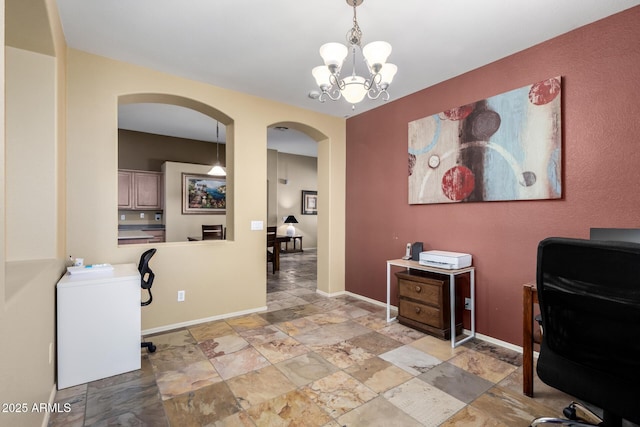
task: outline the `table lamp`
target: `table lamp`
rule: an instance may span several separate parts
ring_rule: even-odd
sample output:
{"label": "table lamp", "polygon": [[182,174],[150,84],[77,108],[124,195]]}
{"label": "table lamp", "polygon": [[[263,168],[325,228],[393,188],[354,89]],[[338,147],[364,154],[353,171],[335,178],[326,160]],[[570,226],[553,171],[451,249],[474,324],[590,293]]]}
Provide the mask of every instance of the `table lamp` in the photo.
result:
{"label": "table lamp", "polygon": [[284,221],[285,224],[289,224],[286,231],[286,235],[290,237],[294,236],[295,234],[295,227],[292,225],[299,222],[296,219],[293,215],[289,215]]}

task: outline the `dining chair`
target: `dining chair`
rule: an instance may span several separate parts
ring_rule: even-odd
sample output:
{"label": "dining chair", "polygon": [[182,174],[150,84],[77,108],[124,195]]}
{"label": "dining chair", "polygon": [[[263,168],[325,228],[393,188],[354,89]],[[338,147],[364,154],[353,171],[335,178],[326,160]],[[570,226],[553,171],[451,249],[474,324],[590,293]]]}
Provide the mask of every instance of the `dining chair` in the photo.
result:
{"label": "dining chair", "polygon": [[272,272],[274,275],[278,268],[279,260],[279,246],[276,242],[277,226],[267,226],[267,265],[270,261],[272,264]]}
{"label": "dining chair", "polygon": [[222,224],[208,225],[202,224],[202,240],[222,240],[224,236],[223,234],[224,232]]}

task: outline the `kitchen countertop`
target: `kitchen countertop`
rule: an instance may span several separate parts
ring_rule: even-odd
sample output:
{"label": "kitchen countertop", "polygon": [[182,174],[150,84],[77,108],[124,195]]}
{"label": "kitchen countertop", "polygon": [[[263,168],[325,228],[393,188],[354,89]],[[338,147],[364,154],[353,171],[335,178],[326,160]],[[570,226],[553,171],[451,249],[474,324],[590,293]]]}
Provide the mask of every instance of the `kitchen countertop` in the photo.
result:
{"label": "kitchen countertop", "polygon": [[127,230],[164,230],[166,225],[162,224],[123,224],[118,226],[118,230],[120,231]]}
{"label": "kitchen countertop", "polygon": [[153,235],[143,232],[145,231],[139,230],[119,230],[118,233],[118,238],[119,240],[130,239],[153,239],[154,237]]}

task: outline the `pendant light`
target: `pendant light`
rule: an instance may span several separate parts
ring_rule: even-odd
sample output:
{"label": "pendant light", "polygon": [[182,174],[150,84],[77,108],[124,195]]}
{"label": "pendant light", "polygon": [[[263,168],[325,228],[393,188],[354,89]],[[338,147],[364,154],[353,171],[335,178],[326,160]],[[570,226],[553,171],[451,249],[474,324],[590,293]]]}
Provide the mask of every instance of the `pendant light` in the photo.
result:
{"label": "pendant light", "polygon": [[226,176],[226,172],[224,168],[220,165],[219,158],[219,122],[216,122],[216,151],[217,149],[216,158],[216,163],[207,174],[209,175],[220,176]]}

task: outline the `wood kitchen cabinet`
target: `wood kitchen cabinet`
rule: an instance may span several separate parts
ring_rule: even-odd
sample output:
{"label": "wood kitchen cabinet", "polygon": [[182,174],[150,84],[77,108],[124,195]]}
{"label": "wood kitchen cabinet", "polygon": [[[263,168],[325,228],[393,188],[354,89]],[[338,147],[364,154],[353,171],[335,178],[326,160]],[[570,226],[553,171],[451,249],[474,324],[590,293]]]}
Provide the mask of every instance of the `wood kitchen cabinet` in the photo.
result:
{"label": "wood kitchen cabinet", "polygon": [[125,210],[161,210],[163,207],[163,174],[158,172],[126,170],[118,170],[118,209]]}
{"label": "wood kitchen cabinet", "polygon": [[[448,276],[442,275],[427,276],[416,273],[397,272],[398,284],[398,321],[402,324],[443,339],[449,339],[451,331],[450,320],[450,305],[449,280]],[[460,333],[462,329],[462,323],[456,325],[456,332]]]}

